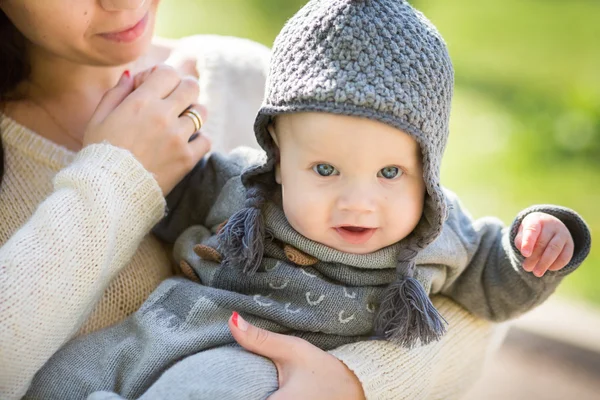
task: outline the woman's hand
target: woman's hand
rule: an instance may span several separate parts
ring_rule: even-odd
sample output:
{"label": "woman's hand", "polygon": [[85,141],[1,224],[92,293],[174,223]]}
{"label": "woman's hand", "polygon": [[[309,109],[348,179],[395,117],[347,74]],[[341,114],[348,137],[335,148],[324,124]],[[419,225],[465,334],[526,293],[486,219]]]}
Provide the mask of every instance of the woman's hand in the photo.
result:
{"label": "woman's hand", "polygon": [[[196,64],[196,60],[189,58],[170,58],[165,61],[165,65],[171,66],[183,77],[188,77],[198,81],[199,78],[199,73]],[[159,65],[155,66],[155,67],[142,71],[135,75],[134,80],[134,90],[142,84]]]}
{"label": "woman's hand", "polygon": [[197,100],[199,93],[198,80],[192,77],[184,77],[172,67],[160,65],[147,74],[138,87],[134,89],[134,78],[125,73],[116,86],[105,94],[90,121],[84,135],[84,146],[105,141],[115,146],[129,150],[144,167],[154,175],[165,196],[185,176],[210,149],[210,142],[207,137],[201,135],[192,141],[188,142],[195,129],[193,120],[181,113],[192,104],[199,113],[204,113],[202,108],[194,104]]}
{"label": "woman's hand", "polygon": [[247,350],[272,360],[278,370],[279,390],[270,396],[268,400],[292,400],[296,399],[327,400],[361,400],[365,399],[362,387],[356,376],[343,363],[333,356],[302,339],[296,337],[283,335],[260,329],[248,323],[235,312],[229,320],[229,327],[236,341]]}

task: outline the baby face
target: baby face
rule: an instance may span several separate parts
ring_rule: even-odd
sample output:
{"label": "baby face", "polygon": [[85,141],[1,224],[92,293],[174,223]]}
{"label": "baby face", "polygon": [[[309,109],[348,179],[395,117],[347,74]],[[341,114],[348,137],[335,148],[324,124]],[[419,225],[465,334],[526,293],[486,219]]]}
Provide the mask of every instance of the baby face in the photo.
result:
{"label": "baby face", "polygon": [[276,172],[277,183],[281,184],[284,213],[293,228],[307,238],[343,252],[361,254],[371,253],[400,241],[413,231],[421,217],[424,203],[425,189],[419,145],[411,136],[386,124],[364,118],[322,113],[297,113],[278,116],[275,125],[269,129],[280,150],[280,159]]}

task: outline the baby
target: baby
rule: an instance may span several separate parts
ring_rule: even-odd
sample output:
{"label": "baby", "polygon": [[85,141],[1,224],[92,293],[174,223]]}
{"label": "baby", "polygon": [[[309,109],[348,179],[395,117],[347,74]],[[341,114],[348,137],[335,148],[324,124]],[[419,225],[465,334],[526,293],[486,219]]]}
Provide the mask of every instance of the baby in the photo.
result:
{"label": "baby", "polygon": [[255,133],[264,155],[241,149],[228,156],[214,154],[200,163],[168,197],[169,214],[155,229],[156,235],[174,244],[174,256],[189,279],[171,278],[162,283],[136,314],[123,323],[71,342],[55,355],[36,376],[27,398],[76,399],[94,392],[89,399],[132,398],[263,399],[277,389],[277,374],[272,362],[237,347],[226,325],[233,309],[259,327],[300,337],[326,350],[361,340],[386,339],[408,347],[428,344],[444,334],[445,322],[428,297],[436,293],[449,296],[474,314],[493,321],[508,320],[542,303],[554,290],[562,279],[580,265],[590,250],[590,232],[583,221],[574,211],[554,206],[536,206],[522,211],[508,230],[496,219],[486,218],[473,222],[461,207],[455,195],[439,186],[440,163],[448,135],[448,123],[453,87],[453,69],[444,42],[432,24],[403,0],[312,0],[289,21],[275,41],[264,103],[256,118]]}

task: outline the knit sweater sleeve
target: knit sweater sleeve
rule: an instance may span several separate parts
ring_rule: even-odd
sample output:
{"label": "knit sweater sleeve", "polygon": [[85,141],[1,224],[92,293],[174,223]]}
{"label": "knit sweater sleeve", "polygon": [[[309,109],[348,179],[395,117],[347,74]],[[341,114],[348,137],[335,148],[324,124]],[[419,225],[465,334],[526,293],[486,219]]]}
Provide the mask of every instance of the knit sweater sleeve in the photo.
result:
{"label": "knit sweater sleeve", "polygon": [[58,173],[54,180],[54,191],[39,206],[28,222],[19,229],[0,249],[0,399],[19,399],[26,390],[33,376],[57,349],[76,333],[112,278],[128,263],[143,238],[164,213],[164,199],[160,188],[154,178],[128,151],[106,144],[89,145],[79,152],[72,164]]}
{"label": "knit sweater sleeve", "polygon": [[[494,321],[501,321],[513,318],[539,305],[551,295],[565,276],[571,273],[582,263],[589,253],[591,245],[590,231],[583,219],[574,211],[563,207],[548,205],[535,206],[522,211],[508,228],[501,221],[495,218],[486,217],[474,221],[462,208],[457,196],[446,190],[446,196],[451,205],[450,217],[446,223],[466,251],[467,259],[463,269],[448,271],[446,280],[440,292],[451,297],[471,312],[481,317]],[[541,279],[524,270],[522,266],[524,259],[514,243],[519,228],[524,217],[533,212],[541,212],[555,216],[565,224],[571,234],[575,244],[574,254],[569,262],[563,269],[556,271],[547,271]]]}
{"label": "knit sweater sleeve", "polygon": [[438,341],[427,346],[419,346],[409,349],[395,344],[389,341],[373,340],[354,343],[342,346],[329,352],[350,368],[360,381],[367,400],[391,400],[460,399],[481,375],[484,363],[501,342],[508,326],[494,324],[472,315],[449,299],[442,296],[434,296],[433,303],[449,324],[447,333]]}

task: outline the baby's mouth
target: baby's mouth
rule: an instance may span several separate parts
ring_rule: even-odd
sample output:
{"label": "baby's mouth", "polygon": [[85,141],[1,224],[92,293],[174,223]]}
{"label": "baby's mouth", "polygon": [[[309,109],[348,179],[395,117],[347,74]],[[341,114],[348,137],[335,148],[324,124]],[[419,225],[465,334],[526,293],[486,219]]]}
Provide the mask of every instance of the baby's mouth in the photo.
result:
{"label": "baby's mouth", "polygon": [[376,230],[376,228],[363,227],[355,226],[341,226],[334,228],[343,240],[351,244],[364,244],[372,237]]}

